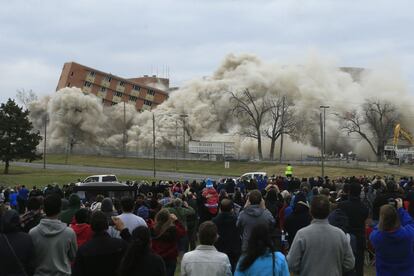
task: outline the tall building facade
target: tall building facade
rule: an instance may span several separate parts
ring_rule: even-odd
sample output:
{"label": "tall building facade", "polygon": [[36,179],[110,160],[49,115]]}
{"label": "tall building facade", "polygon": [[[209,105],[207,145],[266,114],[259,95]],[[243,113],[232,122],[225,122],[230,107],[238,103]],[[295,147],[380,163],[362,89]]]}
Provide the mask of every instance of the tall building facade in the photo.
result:
{"label": "tall building facade", "polygon": [[60,78],[56,90],[66,87],[78,87],[85,93],[92,94],[102,99],[102,103],[108,106],[117,104],[121,102],[127,102],[133,104],[138,111],[150,110],[165,101],[168,97],[169,80],[164,78],[158,78],[155,76],[150,77],[146,76],[140,78],[126,79],[107,73],[73,62],[68,62],[64,64]]}

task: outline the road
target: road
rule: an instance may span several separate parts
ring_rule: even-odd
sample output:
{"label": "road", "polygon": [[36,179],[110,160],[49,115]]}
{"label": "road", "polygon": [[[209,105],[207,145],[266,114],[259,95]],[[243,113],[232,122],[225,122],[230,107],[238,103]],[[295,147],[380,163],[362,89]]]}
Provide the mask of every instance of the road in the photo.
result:
{"label": "road", "polygon": [[[74,172],[83,172],[93,174],[105,174],[126,175],[146,177],[153,177],[153,170],[141,170],[117,168],[96,167],[90,166],[71,165],[53,164],[47,164],[46,167],[49,170],[69,171]],[[215,179],[224,178],[230,176],[205,175],[201,174],[196,174],[181,172],[176,172],[156,171],[156,179],[175,180],[202,180],[208,178]],[[14,162],[12,165],[39,169],[43,169],[43,163],[37,163]]]}

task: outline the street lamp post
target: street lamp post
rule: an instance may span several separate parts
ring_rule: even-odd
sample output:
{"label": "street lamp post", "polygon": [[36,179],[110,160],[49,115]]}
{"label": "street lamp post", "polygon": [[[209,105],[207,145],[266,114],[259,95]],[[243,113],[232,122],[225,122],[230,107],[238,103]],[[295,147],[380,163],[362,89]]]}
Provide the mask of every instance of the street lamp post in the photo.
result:
{"label": "street lamp post", "polygon": [[43,169],[46,169],[46,154],[47,138],[47,130],[48,116],[49,115],[45,114],[44,119],[44,141],[43,158]]}
{"label": "street lamp post", "polygon": [[175,120],[176,124],[175,139],[176,148],[175,155],[175,170],[178,171],[178,121],[177,119]]}
{"label": "street lamp post", "polygon": [[322,105],[321,104],[320,109],[323,109],[323,124],[321,119],[321,129],[323,130],[321,133],[321,152],[322,174],[322,178],[326,177],[325,176],[325,162],[326,144],[326,109],[331,108],[328,106]]}
{"label": "street lamp post", "polygon": [[156,175],[156,158],[155,158],[156,156],[155,151],[156,153],[155,144],[155,115],[153,111],[152,115],[153,119],[153,175],[155,179]]}

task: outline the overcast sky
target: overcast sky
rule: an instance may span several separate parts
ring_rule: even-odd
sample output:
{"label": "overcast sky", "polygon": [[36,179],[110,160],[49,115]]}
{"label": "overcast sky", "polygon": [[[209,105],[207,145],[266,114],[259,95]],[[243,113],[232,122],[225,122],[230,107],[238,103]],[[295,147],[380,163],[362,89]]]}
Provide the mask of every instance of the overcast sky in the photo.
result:
{"label": "overcast sky", "polygon": [[414,45],[413,40],[414,12],[414,1],[351,1],[319,0],[315,1],[293,0],[278,1],[252,0],[194,0],[146,1],[130,0],[104,1],[14,0],[2,1],[0,11],[0,102],[15,96],[17,89],[32,89],[39,95],[52,94],[55,90],[64,62],[73,61],[124,77],[131,77],[149,74],[163,73],[165,66],[170,67],[170,77],[173,85],[179,85],[192,78],[210,75],[227,53],[254,53],[263,59],[287,62],[297,62],[311,52],[334,59],[341,66],[371,67],[386,60],[398,65],[412,92],[414,88]]}

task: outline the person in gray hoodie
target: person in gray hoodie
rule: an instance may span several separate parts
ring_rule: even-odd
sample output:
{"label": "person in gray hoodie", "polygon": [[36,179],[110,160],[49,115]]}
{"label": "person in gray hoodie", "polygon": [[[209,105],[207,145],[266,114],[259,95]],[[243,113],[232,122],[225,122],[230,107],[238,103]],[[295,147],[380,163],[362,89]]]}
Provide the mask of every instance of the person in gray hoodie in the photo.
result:
{"label": "person in gray hoodie", "polygon": [[77,249],[76,236],[75,232],[64,223],[57,219],[61,210],[61,199],[55,195],[48,195],[44,201],[44,211],[46,215],[46,218],[42,219],[38,225],[30,230],[29,234],[32,238],[35,250],[35,256],[34,261],[36,268],[34,276],[52,275],[57,276],[67,276],[71,275],[71,263],[75,258]]}
{"label": "person in gray hoodie", "polygon": [[239,215],[237,222],[237,227],[239,227],[242,233],[242,252],[246,252],[249,238],[253,229],[255,225],[260,224],[265,224],[269,225],[270,229],[275,226],[275,220],[273,216],[270,211],[265,208],[265,203],[259,190],[254,190],[249,193],[244,209]]}

